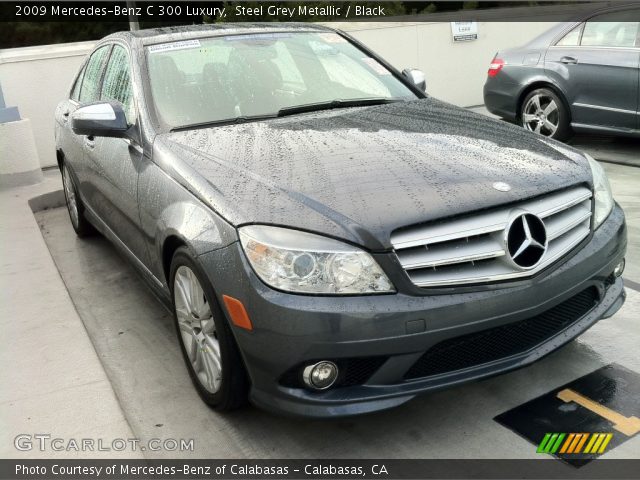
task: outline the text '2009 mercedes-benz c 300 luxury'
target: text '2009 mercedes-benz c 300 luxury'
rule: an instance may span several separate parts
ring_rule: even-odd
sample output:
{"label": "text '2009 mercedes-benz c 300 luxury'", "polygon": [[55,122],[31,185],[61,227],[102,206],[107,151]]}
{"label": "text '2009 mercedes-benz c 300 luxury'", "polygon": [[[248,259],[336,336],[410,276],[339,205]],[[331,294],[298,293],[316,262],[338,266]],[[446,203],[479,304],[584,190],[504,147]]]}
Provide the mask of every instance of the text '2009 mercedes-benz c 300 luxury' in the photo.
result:
{"label": "text '2009 mercedes-benz c 300 luxury'", "polygon": [[270,24],[182,27],[115,34],[97,43],[56,112],[57,153],[72,225],[80,237],[98,229],[128,257],[174,312],[179,342],[193,383],[205,402],[224,411],[247,401],[274,411],[319,417],[359,414],[400,405],[418,394],[518,368],[543,357],[618,310],[624,301],[622,274],[626,244],[626,223],[601,166],[587,155],[540,135],[460,109],[425,95],[424,76],[417,70],[399,72],[346,34],[315,25]]}

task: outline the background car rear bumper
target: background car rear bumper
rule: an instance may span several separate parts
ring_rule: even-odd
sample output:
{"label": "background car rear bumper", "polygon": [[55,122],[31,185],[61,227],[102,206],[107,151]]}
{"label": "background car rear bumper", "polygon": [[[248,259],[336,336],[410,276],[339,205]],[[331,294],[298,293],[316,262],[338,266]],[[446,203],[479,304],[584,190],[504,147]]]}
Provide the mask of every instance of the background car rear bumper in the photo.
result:
{"label": "background car rear bumper", "polygon": [[[532,363],[574,338],[602,318],[612,316],[625,300],[622,280],[610,278],[614,267],[623,259],[626,248],[626,228],[622,211],[617,205],[609,218],[593,235],[589,242],[559,267],[518,284],[505,284],[504,288],[471,292],[416,296],[400,292],[390,295],[343,297],[316,297],[278,292],[264,285],[251,270],[237,242],[225,248],[199,256],[218,295],[230,295],[243,301],[253,325],[253,331],[233,328],[252,382],[251,400],[262,407],[280,412],[317,417],[352,415],[393,407],[409,400],[418,394],[501,373]],[[598,304],[565,328],[525,351],[462,369],[409,379],[405,375],[427,350],[441,342],[519,322],[539,316],[589,288],[597,292]],[[321,360],[331,360],[340,365],[355,359],[374,359],[374,368],[362,383],[316,392],[297,386],[291,368]],[[371,368],[370,362],[362,367]]]}
{"label": "background car rear bumper", "polygon": [[519,97],[522,90],[522,85],[505,80],[499,75],[493,78],[488,78],[483,88],[483,93],[484,103],[488,111],[509,121],[515,122],[517,118],[518,102]]}

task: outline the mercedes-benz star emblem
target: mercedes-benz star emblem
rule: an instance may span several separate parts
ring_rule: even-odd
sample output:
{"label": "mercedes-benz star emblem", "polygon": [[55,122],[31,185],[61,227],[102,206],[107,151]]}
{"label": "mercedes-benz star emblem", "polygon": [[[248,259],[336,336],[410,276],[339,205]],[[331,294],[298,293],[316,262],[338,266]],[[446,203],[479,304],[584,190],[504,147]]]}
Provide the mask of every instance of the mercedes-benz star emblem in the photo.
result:
{"label": "mercedes-benz star emblem", "polygon": [[523,213],[513,219],[507,229],[506,234],[506,244],[509,255],[513,263],[518,267],[525,270],[533,268],[539,264],[545,254],[547,247],[547,235],[545,226],[541,219],[533,214],[527,213]]}
{"label": "mercedes-benz star emblem", "polygon": [[496,190],[502,192],[507,192],[511,190],[511,186],[508,184],[504,182],[496,182],[492,184],[492,187]]}

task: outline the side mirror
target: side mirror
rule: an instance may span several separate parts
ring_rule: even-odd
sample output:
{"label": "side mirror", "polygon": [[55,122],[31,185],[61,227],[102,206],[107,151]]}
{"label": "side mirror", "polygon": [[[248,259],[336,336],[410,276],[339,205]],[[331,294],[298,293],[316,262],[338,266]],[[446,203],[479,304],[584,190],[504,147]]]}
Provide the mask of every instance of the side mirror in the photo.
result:
{"label": "side mirror", "polygon": [[73,132],[79,135],[110,137],[122,137],[129,128],[122,104],[118,102],[100,102],[78,107],[71,115],[71,125]]}
{"label": "side mirror", "polygon": [[426,78],[425,73],[418,69],[409,68],[402,70],[402,74],[412,83],[422,91],[426,93]]}

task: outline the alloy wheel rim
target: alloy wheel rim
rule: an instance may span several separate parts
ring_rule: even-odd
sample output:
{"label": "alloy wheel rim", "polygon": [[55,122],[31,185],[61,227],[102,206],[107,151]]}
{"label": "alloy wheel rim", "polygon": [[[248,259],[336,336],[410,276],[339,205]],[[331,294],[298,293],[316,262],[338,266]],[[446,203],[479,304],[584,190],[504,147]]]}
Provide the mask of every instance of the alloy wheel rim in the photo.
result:
{"label": "alloy wheel rim", "polygon": [[69,172],[65,165],[63,172],[63,182],[67,203],[67,205],[73,225],[77,227],[79,222],[79,216],[74,186],[70,177]]}
{"label": "alloy wheel rim", "polygon": [[523,126],[528,130],[546,136],[550,137],[554,135],[558,129],[560,120],[559,115],[559,109],[557,104],[554,99],[546,95],[538,94],[530,98],[525,105],[523,112]]}
{"label": "alloy wheel rim", "polygon": [[202,386],[210,393],[216,393],[220,388],[222,380],[222,364],[220,348],[220,344],[218,340],[211,308],[200,283],[192,270],[186,266],[180,266],[176,272],[174,280],[174,300],[180,333],[180,337],[190,362]]}

